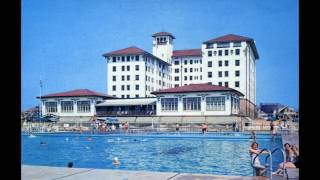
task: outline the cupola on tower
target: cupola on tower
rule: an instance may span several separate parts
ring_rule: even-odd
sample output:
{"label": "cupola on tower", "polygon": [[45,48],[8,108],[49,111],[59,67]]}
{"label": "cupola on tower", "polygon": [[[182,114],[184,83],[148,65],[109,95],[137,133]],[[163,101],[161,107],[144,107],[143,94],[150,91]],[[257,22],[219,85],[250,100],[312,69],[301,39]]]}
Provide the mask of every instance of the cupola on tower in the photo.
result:
{"label": "cupola on tower", "polygon": [[165,32],[160,32],[152,35],[153,39],[153,55],[171,64],[171,59],[173,51],[173,39],[175,39],[175,38],[171,33]]}

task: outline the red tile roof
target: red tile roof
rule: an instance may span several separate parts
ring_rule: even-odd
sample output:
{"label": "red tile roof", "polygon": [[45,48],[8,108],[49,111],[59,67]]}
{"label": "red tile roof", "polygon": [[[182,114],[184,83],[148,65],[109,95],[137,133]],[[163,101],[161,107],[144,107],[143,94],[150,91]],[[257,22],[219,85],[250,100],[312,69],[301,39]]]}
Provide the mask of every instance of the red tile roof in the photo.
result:
{"label": "red tile roof", "polygon": [[167,32],[159,32],[154,34],[153,33],[152,37],[161,36],[171,36],[174,40],[175,38],[171,33]]}
{"label": "red tile roof", "polygon": [[242,93],[234,89],[225,87],[223,86],[212,85],[205,83],[201,84],[191,84],[189,85],[172,88],[159,90],[160,91],[151,92],[151,94],[158,94],[175,93],[183,93],[200,92],[206,92],[223,91],[232,91],[236,93],[241,96],[245,96]]}
{"label": "red tile roof", "polygon": [[244,41],[249,42],[249,43],[252,48],[254,55],[256,59],[259,59],[259,57],[255,44],[254,40],[251,38],[243,36],[231,34],[229,34],[216,38],[203,42],[203,43],[207,44],[208,43],[212,43],[229,42],[233,42]]}
{"label": "red tile roof", "polygon": [[203,42],[206,43],[210,43],[225,42],[230,42],[245,41],[253,41],[253,39],[248,37],[241,36],[239,35],[230,34],[226,35],[216,38]]}
{"label": "red tile roof", "polygon": [[103,56],[119,55],[138,55],[142,54],[147,53],[147,52],[137,47],[133,46],[130,47],[114,51],[112,51],[108,53],[103,54]]}
{"label": "red tile roof", "polygon": [[117,56],[124,55],[139,55],[143,54],[148,55],[154,58],[158,59],[163,62],[169,65],[170,66],[171,64],[161,59],[146,51],[135,46],[132,46],[130,47],[118,50],[103,54],[104,57],[111,56],[115,56],[119,55]]}
{"label": "red tile roof", "polygon": [[[111,98],[115,98],[111,96],[106,94],[96,92],[86,89],[76,89],[78,90],[74,90],[58,93],[49,94],[42,96],[41,97],[41,98],[45,98],[60,97],[85,97],[92,96],[96,97]],[[37,98],[39,98],[38,96]]]}
{"label": "red tile roof", "polygon": [[188,49],[186,50],[177,50],[173,51],[173,55],[171,56],[175,57],[179,57],[190,56],[202,56],[202,50],[200,49]]}

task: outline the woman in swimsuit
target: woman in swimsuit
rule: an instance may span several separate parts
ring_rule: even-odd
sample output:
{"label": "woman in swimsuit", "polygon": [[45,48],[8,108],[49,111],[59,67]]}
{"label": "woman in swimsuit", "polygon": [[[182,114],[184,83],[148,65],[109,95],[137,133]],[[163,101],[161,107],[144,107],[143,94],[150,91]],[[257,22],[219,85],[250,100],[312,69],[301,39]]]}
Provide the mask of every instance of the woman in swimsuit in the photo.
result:
{"label": "woman in swimsuit", "polygon": [[261,164],[259,159],[258,154],[260,154],[261,151],[258,149],[258,145],[259,146],[257,142],[253,142],[251,145],[251,149],[250,147],[249,151],[251,159],[251,163],[252,162],[254,167],[256,171],[256,175],[258,176],[262,176],[265,172],[266,171],[266,167],[262,165]]}

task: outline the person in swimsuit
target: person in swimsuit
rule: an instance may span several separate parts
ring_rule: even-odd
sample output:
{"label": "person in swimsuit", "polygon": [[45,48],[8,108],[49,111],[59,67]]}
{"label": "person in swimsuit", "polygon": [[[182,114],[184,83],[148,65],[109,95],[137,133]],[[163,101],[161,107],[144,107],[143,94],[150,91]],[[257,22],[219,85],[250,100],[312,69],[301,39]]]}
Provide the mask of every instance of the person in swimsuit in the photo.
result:
{"label": "person in swimsuit", "polygon": [[258,149],[258,145],[259,146],[257,142],[253,142],[251,145],[251,148],[249,150],[250,155],[252,164],[256,171],[256,175],[259,176],[263,176],[264,172],[265,174],[266,168],[266,167],[262,165],[261,165],[258,155],[258,153],[259,155],[261,151]]}
{"label": "person in swimsuit", "polygon": [[179,129],[179,124],[177,122],[176,126],[176,130],[178,133]]}
{"label": "person in swimsuit", "polygon": [[204,122],[202,125],[202,133],[204,134],[206,130],[206,126]]}
{"label": "person in swimsuit", "polygon": [[284,169],[291,168],[296,168],[296,165],[294,164],[296,156],[295,155],[294,150],[293,152],[292,147],[289,143],[285,143],[284,146],[286,154],[286,161],[279,164],[278,167],[277,171],[273,172],[273,174],[282,175],[284,173]]}
{"label": "person in swimsuit", "polygon": [[256,132],[253,130],[252,129],[251,136],[250,138],[254,140],[252,141],[256,141]]}

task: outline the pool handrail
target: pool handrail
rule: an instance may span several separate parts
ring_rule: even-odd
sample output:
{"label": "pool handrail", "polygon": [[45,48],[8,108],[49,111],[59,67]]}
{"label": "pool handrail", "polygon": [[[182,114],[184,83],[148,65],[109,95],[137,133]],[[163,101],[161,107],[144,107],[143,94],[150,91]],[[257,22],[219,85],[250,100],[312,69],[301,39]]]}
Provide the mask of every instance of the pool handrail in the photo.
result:
{"label": "pool handrail", "polygon": [[283,149],[284,148],[277,148],[275,149],[272,151],[271,150],[271,155],[267,155],[265,159],[265,162],[267,162],[268,158],[272,156],[273,153],[280,150],[282,152],[283,162],[283,168],[287,178],[288,179],[287,167],[286,169],[284,161],[285,163],[286,160],[286,154]]}
{"label": "pool handrail", "polygon": [[254,157],[254,158],[251,162],[251,166],[252,166],[254,171],[253,171],[255,174],[255,169],[256,167],[254,165],[255,162],[257,157],[259,157],[263,152],[267,152],[270,157],[270,164],[269,168],[270,172],[270,180],[272,180],[272,158],[271,151],[267,149],[262,149],[258,155]]}

